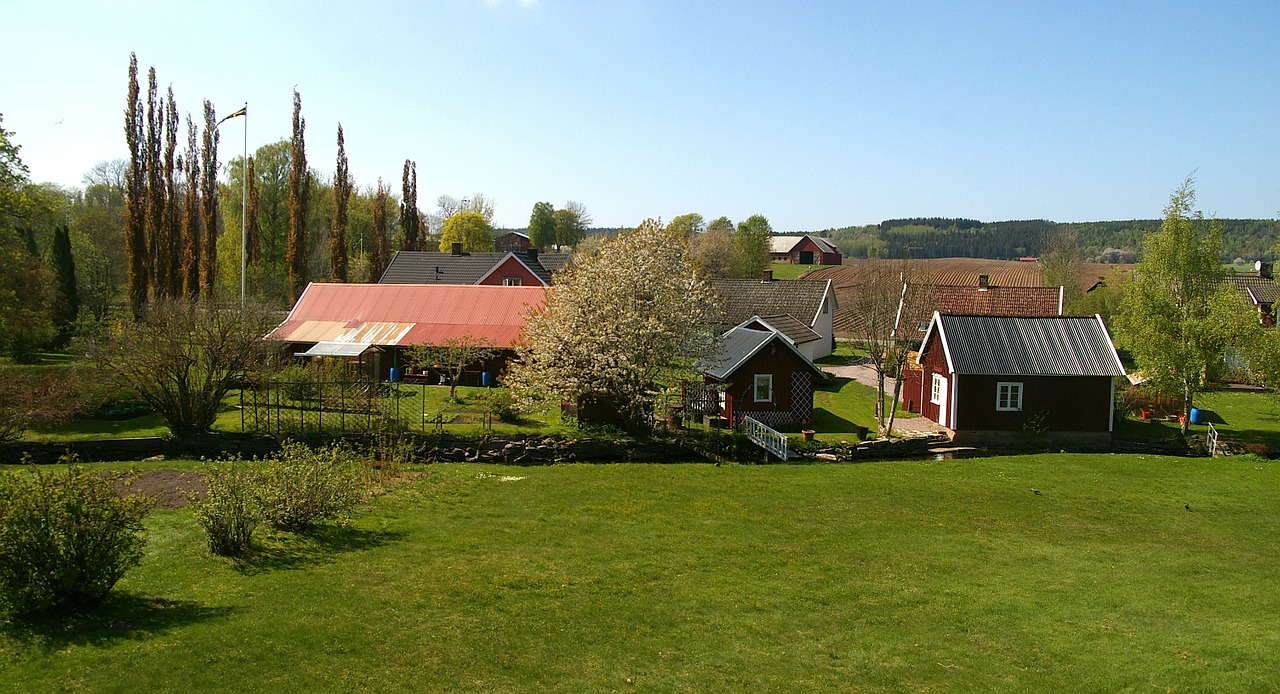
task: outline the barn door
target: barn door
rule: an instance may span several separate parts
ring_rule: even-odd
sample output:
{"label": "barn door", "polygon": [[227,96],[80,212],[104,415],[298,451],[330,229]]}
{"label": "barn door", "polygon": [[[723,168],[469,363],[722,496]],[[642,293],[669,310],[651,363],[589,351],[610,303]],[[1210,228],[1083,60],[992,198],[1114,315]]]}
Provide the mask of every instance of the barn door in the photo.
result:
{"label": "barn door", "polygon": [[811,265],[814,261],[814,251],[801,251],[798,253],[799,257],[799,264]]}

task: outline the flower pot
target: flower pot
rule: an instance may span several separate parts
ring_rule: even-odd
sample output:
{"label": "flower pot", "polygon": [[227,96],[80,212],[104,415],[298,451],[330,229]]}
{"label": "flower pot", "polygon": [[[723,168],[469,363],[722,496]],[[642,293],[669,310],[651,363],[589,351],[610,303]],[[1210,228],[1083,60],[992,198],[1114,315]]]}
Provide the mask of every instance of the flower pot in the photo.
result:
{"label": "flower pot", "polygon": [[803,441],[808,442],[813,442],[815,434],[815,430],[805,429],[801,431]]}

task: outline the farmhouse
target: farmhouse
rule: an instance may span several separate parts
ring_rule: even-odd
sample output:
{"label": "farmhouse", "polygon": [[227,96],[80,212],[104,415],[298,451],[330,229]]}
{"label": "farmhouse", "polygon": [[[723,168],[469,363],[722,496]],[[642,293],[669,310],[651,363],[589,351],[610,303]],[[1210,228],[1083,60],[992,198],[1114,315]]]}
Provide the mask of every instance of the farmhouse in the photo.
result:
{"label": "farmhouse", "polygon": [[919,359],[923,372],[918,397],[923,415],[948,428],[957,442],[1010,443],[1026,436],[1067,443],[1098,445],[1109,444],[1114,420],[1114,377],[1126,375],[1101,317],[1023,317],[946,315],[935,312],[922,344]]}
{"label": "farmhouse", "polygon": [[723,417],[731,425],[736,425],[744,415],[771,426],[808,423],[812,421],[814,382],[826,376],[791,340],[760,317],[753,317],[722,335],[713,356],[698,363],[695,368],[705,376],[705,384],[685,386],[685,412]]}
{"label": "farmhouse", "polygon": [[504,350],[498,357],[470,369],[473,380],[480,381],[483,373],[501,374],[523,332],[527,313],[545,303],[546,287],[537,286],[438,285],[310,283],[288,315],[265,339],[284,343],[297,355],[311,357],[335,357],[354,360],[365,378],[379,380],[389,378],[392,369],[414,368],[405,361],[405,351],[416,345],[437,345],[447,340],[472,340]]}
{"label": "farmhouse", "polygon": [[842,260],[840,251],[832,244],[825,239],[811,235],[785,235],[771,237],[771,260],[775,262],[783,262],[808,265],[840,265]]}
{"label": "farmhouse", "polygon": [[395,254],[379,281],[380,284],[424,284],[538,286],[550,286],[553,274],[562,270],[568,265],[570,256],[566,254],[541,254],[535,249],[528,249],[522,253],[508,252],[463,252],[460,244],[454,244],[451,253],[400,251]]}
{"label": "farmhouse", "polygon": [[834,349],[833,332],[833,315],[837,307],[836,296],[830,281],[798,280],[773,280],[771,271],[765,270],[762,280],[720,279],[713,281],[713,287],[719,295],[724,313],[724,328],[740,325],[751,318],[762,318],[789,340],[811,361],[830,355]]}

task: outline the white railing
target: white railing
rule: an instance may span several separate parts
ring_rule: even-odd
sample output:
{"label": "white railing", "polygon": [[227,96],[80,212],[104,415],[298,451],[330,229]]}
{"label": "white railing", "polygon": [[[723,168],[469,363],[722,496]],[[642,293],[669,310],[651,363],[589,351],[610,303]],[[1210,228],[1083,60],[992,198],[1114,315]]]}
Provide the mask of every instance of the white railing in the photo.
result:
{"label": "white railing", "polygon": [[742,431],[750,440],[785,462],[790,456],[788,445],[788,437],[749,416],[743,416],[741,420]]}
{"label": "white railing", "polygon": [[1206,440],[1209,449],[1210,457],[1216,457],[1218,444],[1218,432],[1211,421],[1208,425]]}

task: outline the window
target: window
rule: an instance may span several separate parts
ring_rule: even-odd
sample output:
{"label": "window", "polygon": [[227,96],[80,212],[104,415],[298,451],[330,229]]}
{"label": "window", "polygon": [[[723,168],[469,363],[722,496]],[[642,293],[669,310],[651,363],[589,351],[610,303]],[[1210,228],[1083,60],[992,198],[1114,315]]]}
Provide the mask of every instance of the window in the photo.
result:
{"label": "window", "polygon": [[1022,411],[1023,382],[997,382],[997,390],[996,411]]}
{"label": "window", "polygon": [[754,402],[773,402],[773,374],[756,374],[754,377]]}
{"label": "window", "polygon": [[503,286],[522,286],[522,278],[518,277],[503,277]]}
{"label": "window", "polygon": [[946,388],[946,377],[935,373],[932,378],[930,398],[930,402],[934,404],[941,405],[943,400]]}

